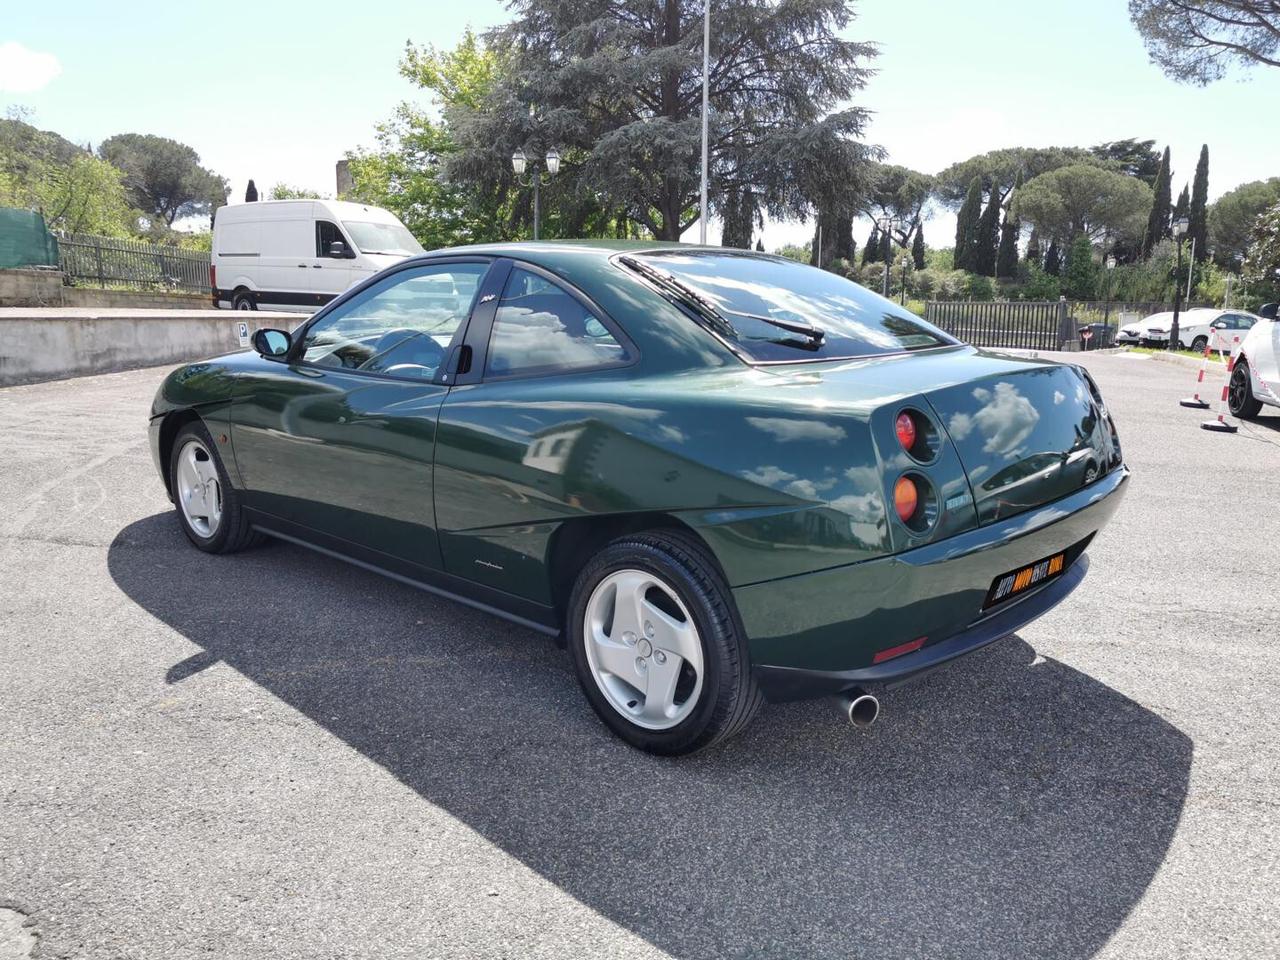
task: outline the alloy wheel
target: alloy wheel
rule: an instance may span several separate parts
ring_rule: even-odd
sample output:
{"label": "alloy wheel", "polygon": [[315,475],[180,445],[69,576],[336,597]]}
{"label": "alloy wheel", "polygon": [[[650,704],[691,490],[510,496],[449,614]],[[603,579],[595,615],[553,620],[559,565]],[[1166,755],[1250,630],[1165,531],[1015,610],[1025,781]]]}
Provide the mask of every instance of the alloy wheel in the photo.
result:
{"label": "alloy wheel", "polygon": [[222,493],[217,468],[209,451],[202,442],[196,439],[188,439],[179,453],[176,475],[176,494],[179,506],[190,528],[202,538],[209,538],[215,535],[221,522],[222,512]]}

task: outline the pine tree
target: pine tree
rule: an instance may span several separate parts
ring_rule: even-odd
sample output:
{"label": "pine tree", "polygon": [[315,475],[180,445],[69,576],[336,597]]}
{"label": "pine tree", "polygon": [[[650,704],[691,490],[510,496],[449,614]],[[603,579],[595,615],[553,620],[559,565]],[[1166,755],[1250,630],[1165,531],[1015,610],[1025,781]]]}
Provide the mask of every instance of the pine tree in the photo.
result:
{"label": "pine tree", "polygon": [[1056,239],[1052,239],[1050,243],[1045,258],[1044,269],[1046,273],[1057,276],[1061,273],[1061,263]]}
{"label": "pine tree", "polygon": [[972,270],[971,251],[974,236],[981,213],[982,189],[981,177],[975,176],[971,182],[964,201],[957,214],[957,225],[954,258],[954,268],[959,269]]}
{"label": "pine tree", "polygon": [[245,202],[255,202],[260,198],[253,179],[249,179],[245,197]]}
{"label": "pine tree", "polygon": [[911,250],[914,266],[916,270],[923,270],[926,266],[925,253],[926,249],[923,237],[923,222],[921,221],[916,227],[914,238]]}
{"label": "pine tree", "polygon": [[1147,259],[1158,242],[1169,235],[1170,211],[1170,150],[1166,146],[1159,166],[1154,187],[1154,200],[1142,242],[1141,253],[1143,259]]}
{"label": "pine tree", "polygon": [[1189,224],[1188,235],[1194,242],[1194,260],[1199,263],[1207,259],[1208,253],[1207,207],[1209,154],[1207,145],[1202,145],[1193,181],[1188,212]]}
{"label": "pine tree", "polygon": [[861,262],[864,266],[870,263],[877,262],[880,249],[879,232],[877,227],[873,225],[867,241],[864,247]]}
{"label": "pine tree", "polygon": [[995,276],[1000,220],[1001,201],[999,186],[993,183],[988,203],[981,216],[974,232],[970,256],[971,270],[984,276]]}
{"label": "pine tree", "polygon": [[[1017,243],[1021,230],[1020,222],[1012,214],[1011,210],[1006,210],[1004,219],[1000,232],[1000,237],[996,260],[996,276],[1004,278],[1013,277],[1016,272],[1018,257]],[[1023,177],[1020,169],[1015,180],[1014,195],[1022,185]]]}
{"label": "pine tree", "polygon": [[1043,266],[1042,254],[1039,235],[1037,229],[1033,227],[1029,239],[1024,259],[1029,263],[1033,263],[1037,266]]}

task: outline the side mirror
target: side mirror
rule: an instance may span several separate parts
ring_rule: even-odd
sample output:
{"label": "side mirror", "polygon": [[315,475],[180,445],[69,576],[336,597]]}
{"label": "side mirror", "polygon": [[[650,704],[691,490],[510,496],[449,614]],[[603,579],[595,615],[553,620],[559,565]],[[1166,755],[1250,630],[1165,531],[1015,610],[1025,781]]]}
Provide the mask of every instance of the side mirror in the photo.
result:
{"label": "side mirror", "polygon": [[255,350],[262,356],[268,358],[280,358],[288,354],[292,343],[290,334],[284,331],[273,329],[258,329],[253,334],[252,343]]}
{"label": "side mirror", "polygon": [[333,241],[329,243],[328,251],[328,255],[333,258],[348,258],[348,252],[344,241]]}
{"label": "side mirror", "polygon": [[1260,309],[1259,314],[1261,318],[1269,320],[1276,320],[1278,308],[1280,308],[1280,304],[1274,303],[1264,304]]}

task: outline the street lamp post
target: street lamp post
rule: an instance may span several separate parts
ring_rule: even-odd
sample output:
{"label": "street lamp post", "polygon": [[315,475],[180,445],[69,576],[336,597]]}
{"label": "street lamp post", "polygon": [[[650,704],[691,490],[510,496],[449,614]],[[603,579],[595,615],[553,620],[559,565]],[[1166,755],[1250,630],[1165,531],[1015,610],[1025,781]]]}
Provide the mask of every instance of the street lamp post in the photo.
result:
{"label": "street lamp post", "polygon": [[1113,272],[1117,264],[1116,257],[1112,254],[1107,256],[1104,262],[1106,269],[1106,296],[1104,314],[1104,323],[1109,329],[1109,322],[1110,304],[1113,289],[1112,284],[1112,280]]}
{"label": "street lamp post", "polygon": [[[883,238],[880,242],[884,245],[891,248],[892,238],[892,230],[903,222],[895,217],[884,216],[875,220],[881,238],[888,237],[888,244]],[[888,299],[889,291],[891,257],[887,255],[884,258],[884,268],[882,290],[882,296]]]}
{"label": "street lamp post", "polygon": [[1189,228],[1189,219],[1185,216],[1180,218],[1173,223],[1173,229],[1177,250],[1177,255],[1175,273],[1175,292],[1173,316],[1169,333],[1169,340],[1168,349],[1175,352],[1178,348],[1179,336],[1179,319],[1182,297],[1181,275],[1182,253],[1182,239],[1186,234]]}
{"label": "street lamp post", "polygon": [[901,305],[905,306],[905,298],[907,287],[908,268],[910,261],[908,256],[904,255],[901,260],[902,274],[902,286],[900,294],[900,301]]}
{"label": "street lamp post", "polygon": [[[535,241],[540,239],[541,214],[540,207],[540,187],[549,182],[558,172],[560,164],[560,155],[554,147],[547,151],[545,157],[546,175],[538,170],[535,161],[531,161],[522,149],[517,149],[511,159],[517,182],[522,186],[533,188],[533,237]],[[528,177],[524,177],[527,169]]]}

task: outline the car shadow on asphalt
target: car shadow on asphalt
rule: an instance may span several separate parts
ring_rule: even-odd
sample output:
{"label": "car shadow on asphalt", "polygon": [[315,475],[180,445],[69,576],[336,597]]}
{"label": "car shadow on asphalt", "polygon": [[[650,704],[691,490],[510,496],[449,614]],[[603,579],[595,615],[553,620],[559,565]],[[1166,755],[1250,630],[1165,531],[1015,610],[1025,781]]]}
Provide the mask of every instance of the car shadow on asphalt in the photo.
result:
{"label": "car shadow on asphalt", "polygon": [[219,661],[255,682],[581,902],[675,956],[1090,957],[1115,932],[1160,868],[1185,802],[1192,742],[1171,724],[1112,689],[1012,638],[885,697],[884,719],[868,732],[854,731],[824,702],[766,706],[750,730],[720,749],[681,760],[656,759],[622,746],[599,724],[578,691],[566,656],[542,636],[293,546],[277,545],[231,557],[209,557],[188,546],[171,514],[143,518],[120,532],[109,550],[109,573],[130,598],[202,649],[182,663],[140,663],[179,685]]}

